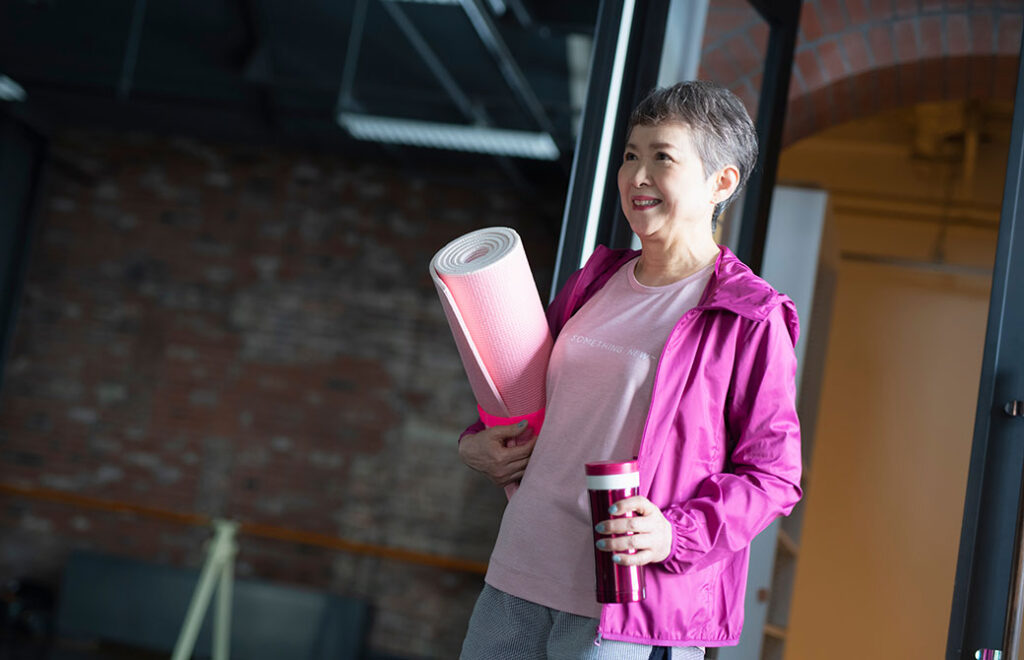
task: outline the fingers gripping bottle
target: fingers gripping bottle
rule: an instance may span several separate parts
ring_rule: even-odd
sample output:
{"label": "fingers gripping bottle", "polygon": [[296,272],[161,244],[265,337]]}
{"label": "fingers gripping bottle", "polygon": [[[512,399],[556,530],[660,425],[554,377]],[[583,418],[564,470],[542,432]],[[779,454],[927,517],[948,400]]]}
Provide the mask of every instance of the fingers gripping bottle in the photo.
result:
{"label": "fingers gripping bottle", "polygon": [[[610,515],[610,506],[620,500],[638,495],[640,482],[637,461],[604,461],[585,464],[587,484],[593,525],[612,518],[632,517],[633,513],[617,516]],[[645,587],[643,567],[616,564],[612,559],[613,553],[595,548],[596,596],[599,603],[623,603],[639,601],[645,599]],[[594,531],[594,541],[610,537]],[[633,554],[635,550],[629,550],[622,554]]]}

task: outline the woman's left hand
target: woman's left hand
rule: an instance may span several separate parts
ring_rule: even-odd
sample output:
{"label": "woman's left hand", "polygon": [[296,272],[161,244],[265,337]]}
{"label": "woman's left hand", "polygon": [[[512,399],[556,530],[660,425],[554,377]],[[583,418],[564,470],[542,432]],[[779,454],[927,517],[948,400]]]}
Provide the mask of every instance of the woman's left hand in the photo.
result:
{"label": "woman's left hand", "polygon": [[[613,561],[623,565],[641,565],[660,562],[667,558],[670,553],[673,535],[671,525],[658,507],[645,497],[636,496],[616,502],[613,506],[613,515],[618,516],[632,512],[633,516],[628,518],[618,517],[598,523],[596,529],[599,533],[609,535],[623,535],[615,538],[606,537],[597,542],[598,549],[618,553],[613,555]],[[637,551],[632,554],[626,553],[631,549]]]}

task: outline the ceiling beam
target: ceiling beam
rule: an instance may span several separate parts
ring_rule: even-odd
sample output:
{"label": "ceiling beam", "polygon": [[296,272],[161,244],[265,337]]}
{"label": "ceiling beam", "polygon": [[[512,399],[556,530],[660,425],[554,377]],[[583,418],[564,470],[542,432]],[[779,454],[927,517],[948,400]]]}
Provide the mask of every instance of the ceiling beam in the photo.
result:
{"label": "ceiling beam", "polygon": [[240,7],[245,28],[249,50],[241,74],[244,80],[254,85],[258,93],[258,107],[261,118],[271,127],[276,130],[283,128],[272,95],[273,77],[273,40],[263,0],[240,0]]}
{"label": "ceiling beam", "polygon": [[462,6],[482,42],[495,59],[505,80],[541,129],[552,135],[557,135],[553,124],[548,117],[527,79],[519,67],[489,15],[480,5],[480,0],[461,0]]}
{"label": "ceiling beam", "polygon": [[401,8],[395,3],[384,0],[381,5],[386,9],[390,16],[431,72],[465,116],[475,123],[489,125],[485,113],[471,102],[468,96],[454,78],[423,36]]}
{"label": "ceiling beam", "polygon": [[122,61],[122,68],[117,89],[118,98],[126,99],[130,92],[134,77],[134,73],[137,62],[139,49],[141,43],[142,31],[146,10],[147,0],[135,0],[132,10],[131,22],[126,42],[124,54]]}
{"label": "ceiling beam", "polygon": [[[419,31],[401,8],[396,3],[385,0],[380,3],[387,11],[436,78],[465,116],[476,125],[486,127],[493,126],[487,114],[479,105],[472,102]],[[495,155],[495,160],[516,187],[527,190],[532,188],[516,165],[507,156]],[[547,131],[553,136],[553,131]]]}
{"label": "ceiling beam", "polygon": [[364,33],[368,0],[357,0],[354,4],[351,29],[347,46],[341,83],[337,105],[337,111],[352,109],[355,103],[352,91],[360,53],[363,33]]}

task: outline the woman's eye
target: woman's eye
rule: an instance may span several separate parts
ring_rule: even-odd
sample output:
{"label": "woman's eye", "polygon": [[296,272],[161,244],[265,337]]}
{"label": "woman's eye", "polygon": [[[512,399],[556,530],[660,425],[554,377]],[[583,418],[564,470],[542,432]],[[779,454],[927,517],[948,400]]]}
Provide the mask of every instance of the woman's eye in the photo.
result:
{"label": "woman's eye", "polygon": [[631,153],[626,153],[624,156],[624,161],[629,161],[636,160],[637,158],[635,154]]}
{"label": "woman's eye", "polygon": [[667,153],[663,152],[657,152],[656,156],[658,160],[671,160],[671,158]]}

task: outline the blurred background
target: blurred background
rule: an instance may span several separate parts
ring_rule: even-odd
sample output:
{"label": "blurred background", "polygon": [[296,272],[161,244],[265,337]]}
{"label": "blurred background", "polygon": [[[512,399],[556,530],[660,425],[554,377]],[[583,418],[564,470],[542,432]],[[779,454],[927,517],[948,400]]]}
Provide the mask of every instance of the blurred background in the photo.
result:
{"label": "blurred background", "polygon": [[[281,642],[273,657],[456,658],[505,504],[504,493],[458,460],[457,435],[475,418],[472,394],[426,268],[432,254],[450,240],[477,228],[502,224],[520,232],[543,300],[558,277],[571,178],[589,148],[584,115],[601,57],[600,20],[623,2],[337,0],[311,1],[3,0],[0,4],[0,377],[0,658],[167,657],[204,564],[215,518],[236,521],[234,657],[254,657]],[[806,285],[800,409],[805,432],[805,500],[790,519],[770,529],[754,559],[743,644],[718,658],[861,659],[867,640],[893,657],[940,658],[946,646],[1014,106],[1024,3],[1016,0],[806,0],[801,4],[779,138],[775,201],[765,249],[765,275],[785,292]],[[665,28],[662,62],[693,49],[698,75],[733,89],[757,117],[771,30],[753,2],[705,1],[696,41]],[[809,240],[807,270],[783,274],[776,244]],[[724,221],[722,242],[737,241],[740,209]],[[195,652],[208,658],[209,622]]]}

